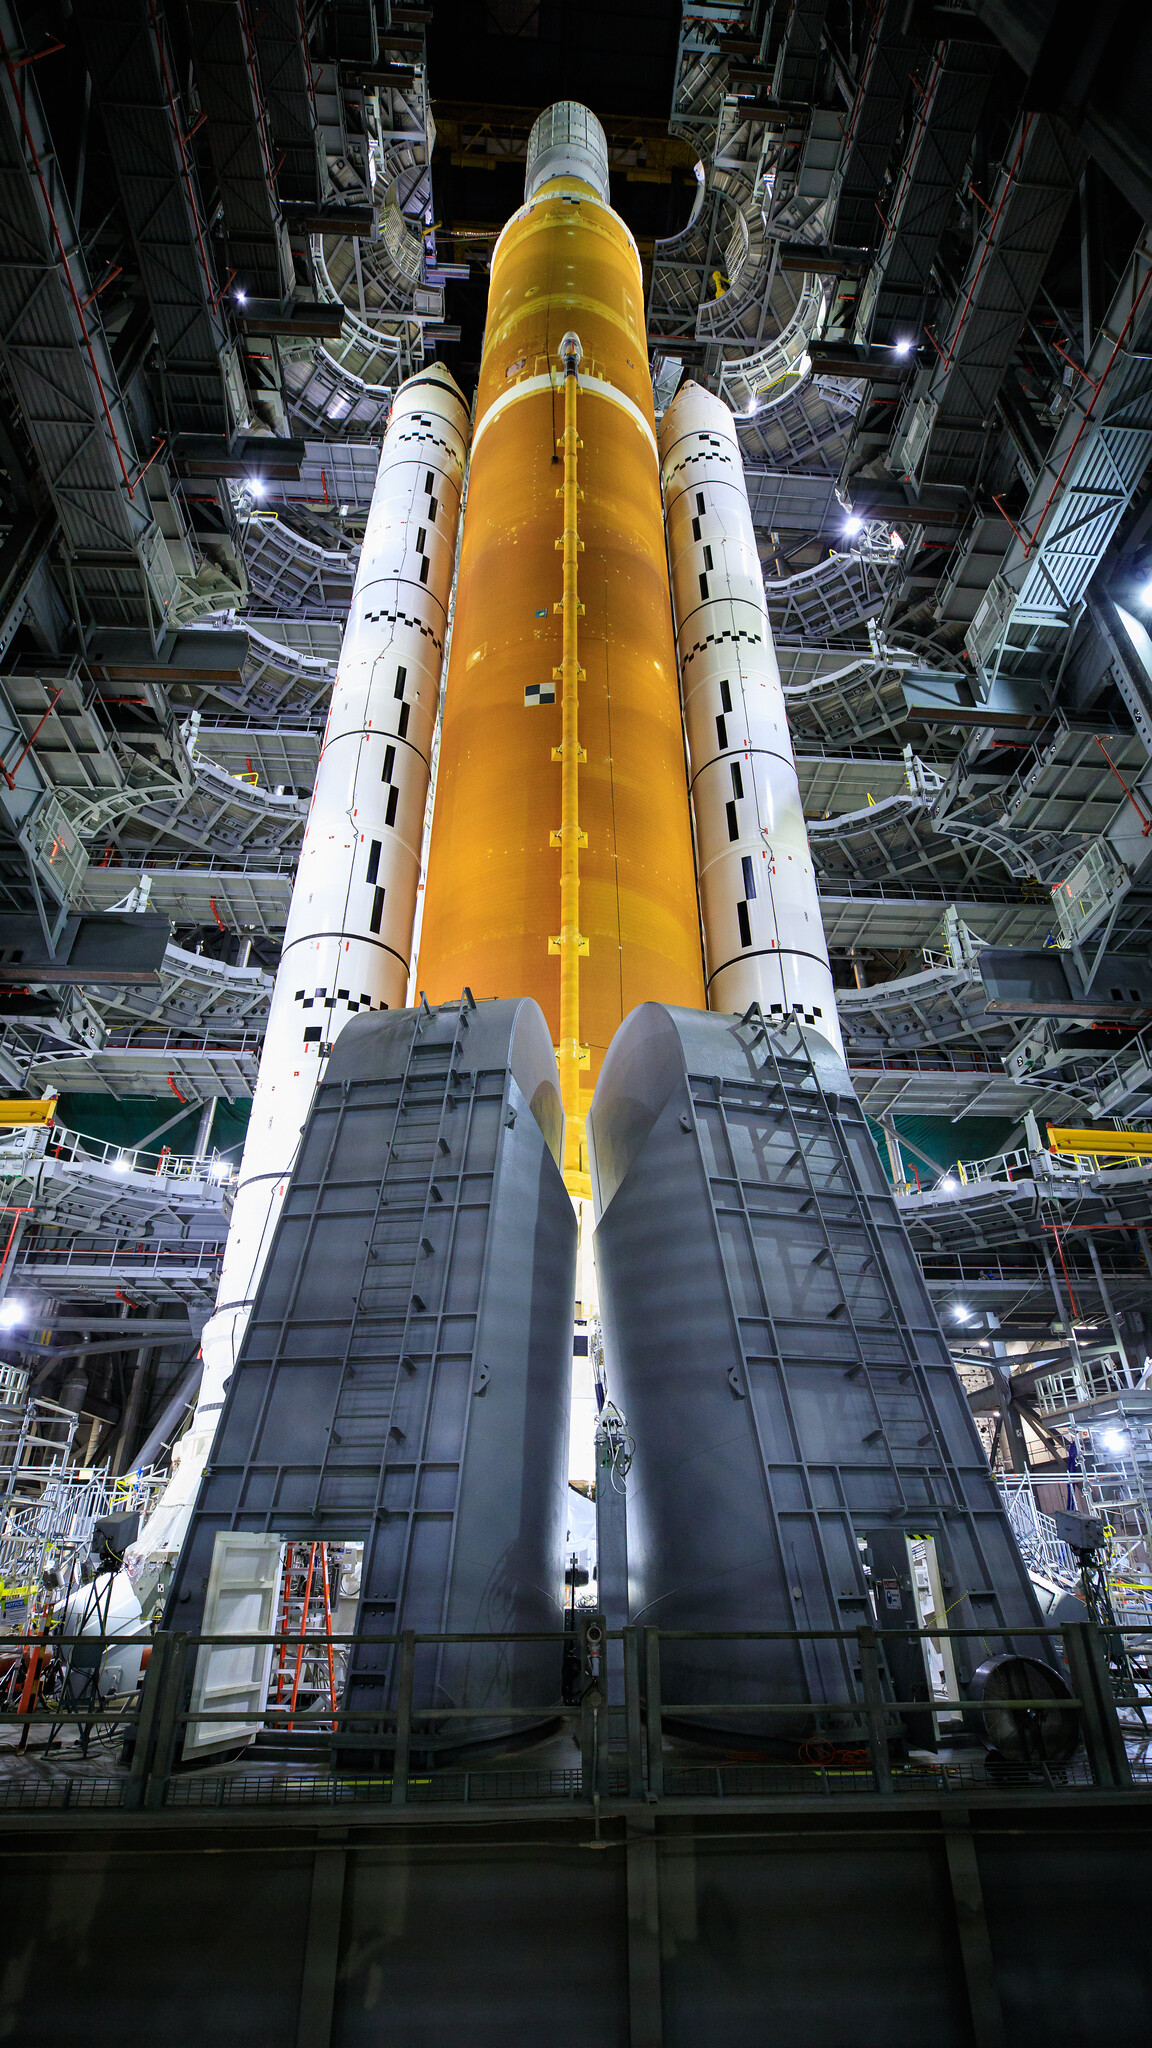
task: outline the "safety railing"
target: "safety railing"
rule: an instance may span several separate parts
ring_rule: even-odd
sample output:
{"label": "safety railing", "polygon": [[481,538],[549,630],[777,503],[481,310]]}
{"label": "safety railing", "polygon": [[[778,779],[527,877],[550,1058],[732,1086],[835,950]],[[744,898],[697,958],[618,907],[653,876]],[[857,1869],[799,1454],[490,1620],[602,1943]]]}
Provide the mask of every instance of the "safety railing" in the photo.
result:
{"label": "safety railing", "polygon": [[827,295],[819,277],[810,273],[805,279],[800,298],[788,323],[772,341],[757,352],[722,362],[719,377],[719,394],[733,412],[751,415],[785,396],[810,369],[807,353],[810,339],[823,319]]}
{"label": "safety railing", "polygon": [[1146,1095],[1152,1076],[1152,1024],[1143,1028],[1122,1051],[1110,1054],[1094,1066],[1092,1077],[1093,1098],[1088,1106],[1090,1114],[1102,1116],[1119,1113],[1119,1106],[1137,1092]]}
{"label": "safety railing", "polygon": [[151,1181],[192,1183],[210,1187],[229,1186],[237,1177],[237,1166],[217,1150],[198,1156],[177,1153],[166,1147],[151,1151],[88,1138],[55,1125],[50,1132],[46,1148],[46,1156],[80,1167],[92,1167],[125,1176],[145,1177]]}
{"label": "safety railing", "polygon": [[1093,1154],[1038,1152],[1022,1149],[976,1160],[960,1161],[945,1170],[934,1184],[936,1189],[947,1192],[957,1187],[983,1182],[1010,1183],[1022,1180],[1080,1180],[1101,1172],[1147,1175],[1152,1169],[1152,1160],[1145,1156],[1101,1152]]}
{"label": "safety railing", "polygon": [[142,1244],[138,1238],[94,1243],[85,1239],[60,1242],[48,1238],[47,1231],[61,1226],[46,1224],[23,1239],[14,1269],[14,1277],[25,1278],[61,1274],[72,1276],[95,1270],[107,1276],[122,1275],[145,1282],[151,1275],[163,1280],[197,1276],[205,1285],[214,1284],[224,1247],[223,1240],[164,1240]]}
{"label": "safety railing", "polygon": [[[392,1806],[567,1798],[590,1802],[596,1817],[614,1802],[861,1794],[883,1799],[996,1791],[1137,1793],[1152,1790],[1152,1722],[1146,1722],[1148,1631],[1083,1622],[996,1632],[962,1629],[691,1631],[604,1627],[601,1616],[581,1614],[576,1633],[207,1634],[161,1631],[145,1639],[113,1635],[7,1637],[8,1672],[0,1729],[0,1806],[97,1806],[146,1809],[193,1805],[298,1805],[369,1800]],[[395,1670],[369,1678],[392,1703],[321,1699],[311,1729],[300,1723],[306,1708],[240,1698],[215,1709],[196,1702],[194,1675],[203,1652],[272,1654],[306,1644],[318,1651],[390,1650]],[[837,1645],[854,1696],[810,1701],[749,1685],[746,1657],[737,1700],[680,1701],[665,1692],[666,1655],[693,1643],[782,1649]],[[502,1651],[552,1645],[558,1677],[566,1648],[574,1678],[563,1695],[529,1705],[425,1703],[419,1653],[486,1644]],[[928,1690],[915,1699],[899,1698],[888,1675],[890,1647],[926,1644],[956,1661],[975,1645],[984,1657],[998,1644],[1021,1655],[1035,1645],[1040,1663],[1021,1662],[1017,1687],[1001,1697]],[[568,1728],[577,1739],[579,1767],[538,1768],[492,1753],[494,1724],[514,1751],[517,1733],[542,1743]],[[126,1697],[100,1698],[100,1677],[114,1652],[130,1660],[148,1652],[142,1682]],[[50,1745],[69,1730],[81,1754],[56,1749],[70,1768],[51,1780],[39,1745],[34,1773],[20,1767],[32,1731],[48,1727]],[[231,1756],[213,1763],[182,1760],[187,1732],[216,1728]],[[937,1717],[939,1751],[910,1750],[901,1716]],[[944,1747],[958,1720],[978,1737],[988,1714],[1002,1749]],[[236,1753],[266,1729],[283,1744],[286,1719],[293,1731],[290,1759]],[[1039,1664],[1062,1658],[1061,1682],[1036,1688]],[[103,1770],[90,1767],[93,1735],[104,1741]],[[464,1756],[471,1723],[486,1753]],[[436,1764],[431,1729],[441,1747],[452,1737],[446,1765]],[[698,1751],[685,1732],[693,1722],[702,1730]]]}

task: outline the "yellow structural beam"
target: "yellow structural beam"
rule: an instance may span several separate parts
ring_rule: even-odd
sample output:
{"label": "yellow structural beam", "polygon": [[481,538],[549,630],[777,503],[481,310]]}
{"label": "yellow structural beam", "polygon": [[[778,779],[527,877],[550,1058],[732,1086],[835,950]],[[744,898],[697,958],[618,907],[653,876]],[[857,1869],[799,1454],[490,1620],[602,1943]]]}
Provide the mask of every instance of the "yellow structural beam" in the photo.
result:
{"label": "yellow structural beam", "polygon": [[590,950],[580,931],[580,846],[582,837],[579,814],[579,773],[582,756],[578,729],[579,684],[584,676],[579,664],[578,511],[578,369],[581,351],[578,337],[570,332],[562,339],[560,355],[564,378],[562,596],[554,608],[562,613],[561,704],[561,743],[552,753],[559,756],[561,768],[561,822],[558,835],[560,850],[560,930],[557,942],[560,964],[558,1064],[566,1122],[564,1173],[567,1186],[574,1198],[587,1192],[581,1158],[584,1126],[580,1089],[581,1068],[587,1064],[587,1050],[580,1041],[580,958]]}
{"label": "yellow structural beam", "polygon": [[49,1124],[53,1120],[57,1098],[23,1099],[19,1098],[0,1100],[0,1128]]}
{"label": "yellow structural beam", "polygon": [[1129,1157],[1134,1156],[1152,1156],[1152,1133],[1122,1130],[1056,1127],[1048,1124],[1049,1149],[1054,1152],[1078,1155]]}

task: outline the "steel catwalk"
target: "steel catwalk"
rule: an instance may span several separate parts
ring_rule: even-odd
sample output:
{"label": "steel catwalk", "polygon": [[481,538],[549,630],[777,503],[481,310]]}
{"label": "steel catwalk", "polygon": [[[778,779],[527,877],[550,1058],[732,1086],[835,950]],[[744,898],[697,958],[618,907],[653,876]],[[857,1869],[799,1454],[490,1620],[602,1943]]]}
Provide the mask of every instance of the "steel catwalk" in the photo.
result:
{"label": "steel catwalk", "polygon": [[703,974],[640,265],[632,235],[608,205],[603,132],[583,108],[560,106],[541,118],[530,149],[527,202],[505,227],[494,252],[456,599],[417,976],[431,1000],[445,1000],[467,985],[478,998],[522,994],[538,1001],[560,1043],[561,828],[564,821],[563,728],[564,591],[566,336],[578,340],[578,564],[580,1038],[587,1048],[580,1108],[585,1107],[613,1033],[630,1010],[648,998],[704,1006]]}

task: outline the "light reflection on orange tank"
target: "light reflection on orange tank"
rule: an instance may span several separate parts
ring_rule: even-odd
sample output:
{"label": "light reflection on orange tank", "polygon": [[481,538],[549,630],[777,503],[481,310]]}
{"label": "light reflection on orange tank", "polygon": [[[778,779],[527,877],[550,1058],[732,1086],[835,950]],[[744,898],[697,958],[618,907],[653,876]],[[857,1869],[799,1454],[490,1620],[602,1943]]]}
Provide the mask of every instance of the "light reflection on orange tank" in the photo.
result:
{"label": "light reflection on orange tank", "polygon": [[[639,261],[626,226],[579,181],[552,179],[506,228],[495,251],[459,570],[417,978],[431,1001],[450,1001],[466,985],[479,998],[533,996],[559,1035],[559,961],[548,945],[560,929],[560,854],[549,838],[561,824],[560,705],[561,579],[563,376],[557,360],[562,336],[574,329],[583,347],[579,399],[579,616],[580,822],[580,930],[590,944],[580,963],[580,1038],[591,1050],[582,1092],[589,1100],[601,1060],[622,1018],[646,999],[703,1009],[705,1002],[683,746]],[[606,395],[605,384],[631,402],[631,411]]]}

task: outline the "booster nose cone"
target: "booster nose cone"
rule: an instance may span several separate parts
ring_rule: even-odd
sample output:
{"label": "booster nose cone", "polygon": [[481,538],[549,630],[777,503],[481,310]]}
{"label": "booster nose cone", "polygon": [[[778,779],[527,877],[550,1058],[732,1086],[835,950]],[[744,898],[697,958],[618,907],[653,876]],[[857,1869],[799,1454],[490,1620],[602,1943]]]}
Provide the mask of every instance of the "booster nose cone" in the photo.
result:
{"label": "booster nose cone", "polygon": [[540,187],[550,179],[567,176],[576,178],[590,185],[605,205],[610,205],[607,141],[603,128],[591,111],[578,102],[562,101],[554,104],[541,114],[532,128],[528,142],[524,200],[531,201]]}

